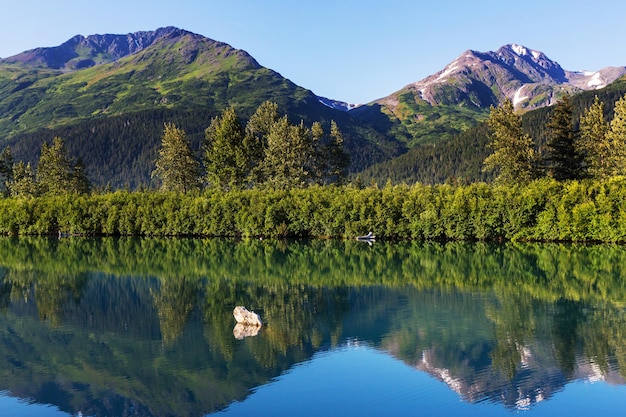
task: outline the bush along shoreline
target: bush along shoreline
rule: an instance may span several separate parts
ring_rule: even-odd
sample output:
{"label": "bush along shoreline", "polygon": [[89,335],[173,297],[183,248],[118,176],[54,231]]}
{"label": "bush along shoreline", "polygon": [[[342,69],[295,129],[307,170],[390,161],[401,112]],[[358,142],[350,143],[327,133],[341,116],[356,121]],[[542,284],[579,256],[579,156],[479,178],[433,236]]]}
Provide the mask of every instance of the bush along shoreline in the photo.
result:
{"label": "bush along shoreline", "polygon": [[170,236],[261,238],[326,238],[349,239],[371,232],[383,239],[416,240],[547,241],[596,242],[622,243],[626,241],[626,177],[614,177],[606,180],[558,181],[545,178],[522,185],[511,186],[480,183],[462,186],[442,185],[388,185],[384,187],[322,186],[286,190],[258,189],[222,191],[210,190],[186,193],[147,191],[118,191],[105,194],[45,196],[30,198],[0,198],[0,235]]}

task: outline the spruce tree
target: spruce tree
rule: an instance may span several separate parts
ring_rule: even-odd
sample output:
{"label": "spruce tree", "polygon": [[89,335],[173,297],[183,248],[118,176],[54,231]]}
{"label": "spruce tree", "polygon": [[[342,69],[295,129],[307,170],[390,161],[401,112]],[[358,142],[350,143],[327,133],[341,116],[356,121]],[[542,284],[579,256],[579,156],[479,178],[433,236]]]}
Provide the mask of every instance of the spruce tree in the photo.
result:
{"label": "spruce tree", "polygon": [[578,138],[578,132],[574,127],[573,113],[571,104],[568,96],[564,96],[555,106],[550,114],[549,119],[546,125],[548,139],[546,144],[547,152],[545,159],[546,164],[545,168],[548,175],[560,181],[578,179],[582,178],[582,165],[583,159],[581,153],[579,153],[577,144]]}
{"label": "spruce tree", "polygon": [[91,185],[88,179],[86,166],[80,157],[73,165],[72,176],[72,183],[71,188],[73,192],[80,194],[88,194],[91,189]]}
{"label": "spruce tree", "polygon": [[12,166],[12,177],[7,184],[11,197],[34,197],[38,195],[38,189],[33,170],[30,163],[26,164],[20,161]]}
{"label": "spruce tree", "polygon": [[266,101],[260,105],[248,121],[245,128],[244,148],[247,152],[250,169],[249,174],[249,182],[253,184],[262,184],[265,180],[262,164],[267,146],[267,138],[272,128],[280,119],[278,111],[278,105],[270,101]]}
{"label": "spruce tree", "polygon": [[532,140],[529,135],[523,133],[520,116],[514,112],[514,108],[511,100],[506,100],[500,107],[492,107],[487,123],[491,131],[489,146],[493,149],[493,153],[484,160],[482,168],[486,171],[498,171],[496,181],[503,183],[525,183],[534,178],[534,171],[535,156],[532,144]]}
{"label": "spruce tree", "polygon": [[622,175],[626,175],[626,94],[615,103],[614,112],[614,116],[609,125],[609,130],[606,135],[609,146],[608,159],[609,161],[607,171],[608,176]]}
{"label": "spruce tree", "polygon": [[267,143],[261,167],[264,178],[264,184],[270,187],[284,189],[296,187],[304,187],[314,176],[309,164],[315,158],[311,130],[306,128],[302,122],[298,125],[290,125],[286,115],[273,124],[267,137]]}
{"label": "spruce tree", "polygon": [[210,186],[217,187],[222,189],[235,188],[243,186],[251,168],[249,161],[250,152],[245,147],[245,132],[236,115],[234,108],[230,107],[223,112],[221,116],[212,119],[210,126],[205,131],[204,156],[205,167],[207,172],[207,181]]}
{"label": "spruce tree", "polygon": [[0,155],[0,194],[8,194],[8,183],[12,180],[13,166],[14,162],[10,147],[7,146]]}
{"label": "spruce tree", "polygon": [[328,168],[328,181],[341,184],[345,181],[346,175],[346,171],[350,163],[350,157],[344,148],[344,141],[342,133],[334,120],[331,122],[330,137],[331,141],[326,147],[326,156]]}
{"label": "spruce tree", "polygon": [[36,176],[39,192],[44,195],[59,195],[77,192],[74,188],[74,168],[72,159],[69,156],[64,141],[59,137],[55,137],[49,146],[45,141],[42,145],[40,157],[38,163]]}
{"label": "spruce tree", "polygon": [[182,129],[177,128],[174,124],[166,123],[164,126],[164,132],[158,158],[155,163],[156,167],[151,175],[161,180],[160,189],[164,191],[171,191],[185,193],[199,188],[200,184],[200,166],[191,149],[185,133]]}
{"label": "spruce tree", "polygon": [[586,174],[592,178],[604,178],[609,175],[610,151],[611,146],[608,140],[607,134],[609,130],[609,126],[604,117],[604,103],[600,101],[596,94],[594,102],[589,108],[585,110],[580,120],[580,140],[578,144],[578,151],[583,157]]}

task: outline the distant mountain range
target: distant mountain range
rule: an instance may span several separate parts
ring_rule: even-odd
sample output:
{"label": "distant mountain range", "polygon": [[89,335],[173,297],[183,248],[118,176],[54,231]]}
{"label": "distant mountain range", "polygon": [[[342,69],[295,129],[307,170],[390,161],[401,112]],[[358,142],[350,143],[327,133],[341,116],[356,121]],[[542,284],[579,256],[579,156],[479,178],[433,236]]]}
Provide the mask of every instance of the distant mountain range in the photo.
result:
{"label": "distant mountain range", "polygon": [[179,121],[198,148],[203,131],[214,116],[229,106],[234,106],[241,118],[247,118],[264,100],[272,100],[294,121],[304,120],[307,124],[317,120],[327,124],[334,119],[345,134],[347,146],[353,158],[352,171],[358,172],[372,165],[397,157],[411,148],[448,141],[486,118],[490,107],[510,98],[520,110],[530,110],[551,105],[563,95],[601,88],[626,75],[626,67],[610,67],[592,73],[567,71],[542,53],[514,44],[504,46],[495,52],[466,51],[439,72],[366,105],[355,106],[336,100],[320,97],[286,79],[273,70],[263,67],[246,52],[182,29],[168,27],[150,31],[119,35],[76,36],[56,47],[34,49],[0,60],[0,148],[9,143],[19,159],[36,160],[40,143],[60,134],[75,155],[81,157],[97,183],[135,186],[148,183],[164,121]]}
{"label": "distant mountain range", "polygon": [[526,48],[520,45],[512,44],[501,47],[497,52],[478,52],[470,50],[466,51],[440,71],[420,81],[407,86],[399,91],[377,102],[393,108],[394,98],[407,91],[412,92],[417,99],[425,101],[432,105],[461,105],[470,107],[487,108],[492,105],[498,106],[505,99],[510,99],[517,108],[530,109],[552,105],[564,94],[573,94],[580,91],[591,90],[604,87],[626,74],[626,67],[610,67],[594,72],[574,72],[565,70],[556,62],[548,58],[544,53]]}
{"label": "distant mountain range", "polygon": [[571,95],[583,91],[600,89],[610,84],[626,74],[626,67],[611,67],[592,72],[577,72],[565,70],[556,62],[548,58],[544,53],[513,44],[501,47],[497,52],[465,51],[440,71],[422,80],[409,85],[356,111],[363,114],[364,119],[370,117],[373,112],[383,112],[406,127],[412,138],[413,144],[432,142],[465,130],[477,121],[485,118],[491,105],[498,106],[506,99],[511,100],[517,109],[530,110],[552,105],[565,94]]}

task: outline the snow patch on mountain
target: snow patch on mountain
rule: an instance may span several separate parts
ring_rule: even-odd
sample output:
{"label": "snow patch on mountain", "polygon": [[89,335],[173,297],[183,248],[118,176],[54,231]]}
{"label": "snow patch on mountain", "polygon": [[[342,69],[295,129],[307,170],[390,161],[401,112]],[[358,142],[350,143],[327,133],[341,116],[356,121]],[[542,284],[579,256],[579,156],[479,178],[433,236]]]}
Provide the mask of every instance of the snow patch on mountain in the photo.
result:
{"label": "snow patch on mountain", "polygon": [[515,93],[513,99],[513,103],[514,107],[518,107],[519,104],[525,100],[529,99],[531,97],[526,96],[522,96],[522,91],[524,88],[524,86],[521,86]]}
{"label": "snow patch on mountain", "polygon": [[458,59],[457,59],[447,66],[444,70],[438,77],[435,81],[436,82],[444,82],[448,76],[455,72],[459,67],[458,66]]}
{"label": "snow patch on mountain", "polygon": [[330,99],[323,97],[318,96],[318,101],[322,104],[328,107],[336,110],[345,111],[349,111],[361,106],[356,104],[351,104],[344,102]]}
{"label": "snow patch on mountain", "polygon": [[587,86],[590,88],[601,88],[605,86],[605,84],[601,77],[601,74],[598,72],[594,72],[590,77],[589,81],[587,82]]}
{"label": "snow patch on mountain", "polygon": [[516,54],[520,56],[524,56],[528,55],[528,49],[525,47],[517,44],[513,44],[512,43],[511,48]]}

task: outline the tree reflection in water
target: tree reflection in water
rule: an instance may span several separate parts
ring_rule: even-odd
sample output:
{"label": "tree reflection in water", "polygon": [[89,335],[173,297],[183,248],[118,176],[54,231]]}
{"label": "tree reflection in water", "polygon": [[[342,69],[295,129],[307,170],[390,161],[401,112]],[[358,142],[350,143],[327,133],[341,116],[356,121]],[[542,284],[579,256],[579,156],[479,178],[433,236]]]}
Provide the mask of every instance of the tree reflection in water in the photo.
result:
{"label": "tree reflection in water", "polygon": [[[550,398],[573,379],[601,379],[623,384],[626,367],[626,288],[623,284],[626,252],[622,247],[561,245],[377,243],[371,247],[352,242],[298,242],[142,239],[1,239],[0,244],[0,359],[0,389],[37,402],[52,403],[70,413],[118,415],[132,411],[139,415],[193,415],[218,411],[316,353],[356,340],[384,351],[445,382],[469,402],[490,400],[514,408]],[[242,304],[260,313],[265,324],[257,336],[237,340],[233,335],[233,306]]]}

